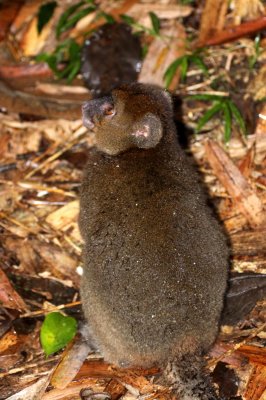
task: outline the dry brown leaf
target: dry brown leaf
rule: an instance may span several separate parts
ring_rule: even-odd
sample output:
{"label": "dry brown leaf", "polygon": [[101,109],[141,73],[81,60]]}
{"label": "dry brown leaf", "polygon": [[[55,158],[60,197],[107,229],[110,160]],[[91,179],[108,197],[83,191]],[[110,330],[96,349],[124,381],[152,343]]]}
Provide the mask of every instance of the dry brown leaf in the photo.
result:
{"label": "dry brown leaf", "polygon": [[239,169],[243,176],[247,179],[249,178],[252,171],[252,165],[254,161],[255,151],[255,146],[252,146],[248,151],[244,158],[241,161],[238,166]]}
{"label": "dry brown leaf", "polygon": [[52,229],[61,230],[59,231],[68,229],[70,225],[74,222],[77,222],[78,217],[79,213],[79,201],[77,200],[73,200],[75,201],[70,202],[66,205],[58,209],[52,213],[48,215],[47,219],[46,217],[46,222],[54,228]]}
{"label": "dry brown leaf", "polygon": [[1,185],[0,188],[0,211],[11,212],[13,211],[17,200],[19,200],[20,196],[19,192],[17,188],[10,187],[10,185]]}
{"label": "dry brown leaf", "polygon": [[265,223],[265,214],[263,205],[256,193],[241,173],[222,148],[215,142],[211,140],[208,140],[205,145],[207,158],[214,172],[214,173],[221,182],[231,196],[241,213],[243,213],[252,227],[263,226]]}
{"label": "dry brown leaf", "polygon": [[[39,0],[28,2],[22,7],[18,16],[12,25],[11,31],[15,33],[19,30],[19,35],[16,34],[16,38],[19,42],[19,50],[23,56],[34,56],[41,52],[50,52],[55,49],[56,42],[55,27],[61,15],[69,5],[67,2],[59,1],[55,10],[51,18],[43,28],[40,35],[37,30],[38,16],[37,16],[39,9],[43,2]],[[28,23],[24,24],[25,19]]]}
{"label": "dry brown leaf", "polygon": [[235,215],[228,218],[225,214],[225,218],[223,221],[226,231],[232,234],[235,232],[241,231],[247,224],[247,221],[243,214],[239,213],[238,213]]}
{"label": "dry brown leaf", "polygon": [[37,82],[35,88],[39,91],[47,95],[66,95],[66,96],[79,93],[79,94],[83,94],[87,96],[89,99],[90,95],[90,94],[89,90],[85,87],[81,86],[67,85],[58,84],[44,83]]}
{"label": "dry brown leaf", "polygon": [[[261,110],[258,121],[255,131],[256,139],[255,146],[256,152],[255,157],[255,161],[258,165],[263,166],[263,164],[266,166],[265,162],[266,158],[266,105],[263,106]],[[264,176],[266,175],[266,167],[264,170]],[[262,181],[264,177],[262,176]]]}
{"label": "dry brown leaf", "polygon": [[250,362],[254,363],[255,364],[261,364],[265,366],[266,366],[266,349],[265,347],[261,347],[249,345],[242,345],[237,351],[237,353],[240,353],[249,358]]}
{"label": "dry brown leaf", "polygon": [[214,34],[217,30],[222,30],[224,26],[225,22],[225,18],[228,5],[228,0],[206,0],[203,12],[201,18],[199,37],[199,41],[200,43],[205,41]]}
{"label": "dry brown leaf", "polygon": [[51,243],[50,244],[42,243],[36,240],[31,241],[33,247],[35,251],[41,258],[44,261],[49,265],[49,271],[55,276],[67,277],[71,279],[77,286],[79,280],[76,271],[78,265],[78,261],[70,256],[63,248],[56,246]]}
{"label": "dry brown leaf", "polygon": [[21,6],[19,2],[1,2],[1,14],[0,35],[0,41],[5,40],[7,32],[8,32],[9,26],[13,21],[20,7]]}
{"label": "dry brown leaf", "polygon": [[20,262],[19,266],[21,273],[38,273],[38,264],[39,260],[37,255],[32,246],[31,241],[11,237],[6,239],[5,246],[6,248],[16,254],[18,259]]}
{"label": "dry brown leaf", "polygon": [[139,369],[134,370],[132,369],[122,369],[110,364],[108,364],[102,361],[85,361],[82,366],[76,377],[76,380],[87,378],[85,377],[112,378],[119,380],[123,385],[126,384],[131,386],[137,389],[142,394],[146,393],[150,393],[154,391],[159,386],[151,384],[145,376],[153,375],[159,372],[159,368],[153,368],[145,370]]}
{"label": "dry brown leaf", "polygon": [[0,126],[2,132],[0,138],[0,154],[1,164],[5,158],[6,159],[7,159],[6,154],[8,150],[9,140],[9,135],[6,131],[5,133],[2,124],[2,122]]}
{"label": "dry brown leaf", "polygon": [[245,392],[245,398],[249,400],[265,400],[266,392],[266,365],[257,364],[253,366],[253,369],[248,382],[247,385]]}
{"label": "dry brown leaf", "polygon": [[262,109],[260,114],[261,116],[262,117],[258,119],[258,125],[257,123],[255,134],[256,132],[256,156],[259,152],[263,153],[261,159],[262,162],[262,158],[265,158],[266,148],[266,104]]}
{"label": "dry brown leaf", "polygon": [[80,118],[82,101],[81,102],[78,95],[75,99],[59,99],[52,97],[37,96],[33,94],[11,89],[7,84],[0,80],[1,106],[6,108],[11,111],[33,115],[41,116],[45,116],[45,118],[57,118],[76,119]]}
{"label": "dry brown leaf", "polygon": [[0,226],[6,230],[8,232],[20,238],[27,238],[29,234],[29,230],[26,228],[25,228],[22,226],[5,221],[2,221],[4,220],[0,218]]}
{"label": "dry brown leaf", "polygon": [[[242,370],[245,365],[248,366],[248,362],[254,365],[255,362],[259,366],[263,367],[262,370],[266,367],[266,359],[265,348],[248,345],[241,346],[239,349],[235,350],[233,349],[233,345],[221,342],[216,342],[212,349],[210,353],[211,357],[217,360],[222,358],[223,362],[228,363],[231,367]],[[261,377],[265,378],[264,377],[264,370],[262,376],[260,376],[258,378],[260,388],[263,388]],[[246,396],[245,399],[249,400],[253,400],[253,397]],[[250,396],[254,387],[251,382]],[[250,383],[255,377],[251,375],[249,379]],[[258,399],[262,400],[264,398],[260,397]],[[265,385],[266,382],[265,379],[263,384]],[[260,370],[256,372],[260,374]],[[211,359],[209,363],[213,362]]]}
{"label": "dry brown leaf", "polygon": [[104,392],[108,393],[111,397],[112,400],[117,400],[126,393],[126,388],[120,383],[114,379],[111,379],[106,386],[104,390]]}
{"label": "dry brown leaf", "polygon": [[154,12],[159,19],[174,19],[182,17],[187,17],[193,12],[193,8],[189,6],[178,5],[172,4],[158,4],[153,2],[151,3],[143,4],[139,3],[135,4],[128,12],[127,14],[132,17],[136,19],[137,21],[145,26],[151,27],[151,21],[149,16],[149,12]]}
{"label": "dry brown leaf", "polygon": [[[262,136],[263,131],[259,130],[258,132],[256,129],[256,133],[248,136],[246,139],[246,143],[243,143],[243,139],[242,141],[241,138],[234,138],[234,137],[230,140],[230,144],[227,150],[228,154],[232,159],[241,161],[246,155],[248,150],[255,144],[255,154],[254,161],[256,165],[261,165],[261,159],[265,157],[266,149],[266,135]],[[258,123],[257,128],[262,121],[261,119],[258,119]],[[265,125],[264,132],[266,132],[266,123]],[[263,129],[263,126],[260,127]]]}
{"label": "dry brown leaf", "polygon": [[9,330],[0,340],[0,353],[2,353],[9,349],[11,347],[16,345],[18,341],[18,335],[10,331]]}
{"label": "dry brown leaf", "polygon": [[29,23],[37,12],[42,2],[42,0],[37,0],[35,1],[25,2],[21,8],[20,8],[19,12],[13,22],[11,26],[10,31],[12,34],[17,35],[21,32],[26,24]]}
{"label": "dry brown leaf", "polygon": [[76,270],[78,263],[78,259],[75,257],[70,255],[62,248],[52,243],[46,243],[36,239],[19,240],[16,238],[8,238],[5,243],[6,248],[15,253],[20,262],[20,266],[21,272],[32,273],[39,273],[47,268],[55,277],[69,279],[77,285],[79,284],[79,279]]}
{"label": "dry brown leaf", "polygon": [[18,154],[24,154],[30,152],[35,152],[39,150],[41,139],[41,134],[40,130],[34,128],[34,124],[21,123],[18,121],[13,121],[8,118],[3,118],[1,122],[2,122],[3,126],[3,130],[7,130],[8,134],[4,136],[7,141],[8,146],[5,146],[6,150],[5,154],[5,158],[12,157],[15,159]]}
{"label": "dry brown leaf", "polygon": [[7,376],[12,369],[21,362],[25,363],[25,358],[23,357],[23,353],[28,351],[30,345],[30,352],[33,350],[35,338],[30,335],[28,336],[19,334],[12,329],[4,335],[0,340],[0,366],[1,364],[0,381],[3,376]]}
{"label": "dry brown leaf", "polygon": [[7,398],[6,400],[22,400],[20,399],[27,400],[35,400],[43,398],[43,395],[49,383],[49,373],[48,376],[46,376],[40,379],[36,382],[27,387],[19,392]]}
{"label": "dry brown leaf", "polygon": [[249,256],[254,256],[264,258],[266,253],[266,230],[255,230],[250,231],[244,231],[233,234],[230,236],[230,240],[232,247],[233,254],[235,255],[244,257]]}
{"label": "dry brown leaf", "polygon": [[55,389],[64,389],[74,378],[77,374],[81,367],[89,352],[91,352],[91,348],[86,340],[80,335],[78,335],[71,344],[64,352],[62,358],[60,362],[56,368],[51,379],[51,383]]}
{"label": "dry brown leaf", "polygon": [[[163,76],[169,66],[175,59],[184,55],[185,53],[185,42],[186,36],[184,28],[181,24],[176,21],[168,21],[166,25],[160,30],[161,37],[155,38],[149,47],[148,53],[145,58],[139,78],[139,82],[154,84],[160,86],[164,86]],[[179,76],[178,72],[170,85],[170,89],[174,89],[178,82]]]}
{"label": "dry brown leaf", "polygon": [[40,52],[44,45],[50,33],[53,21],[51,20],[45,25],[40,34],[38,34],[37,27],[37,15],[31,22],[28,26],[25,34],[21,43],[20,42],[20,47],[22,51],[24,56],[28,57],[37,55]]}
{"label": "dry brown leaf", "polygon": [[219,360],[222,356],[222,361],[227,363],[231,365],[231,366],[235,368],[239,368],[244,365],[248,361],[247,358],[237,352],[231,352],[232,346],[233,345],[225,343],[218,341],[217,341],[209,353],[211,357],[209,363],[213,363],[212,359]]}
{"label": "dry brown leaf", "polygon": [[69,384],[65,389],[54,389],[50,390],[43,395],[42,400],[60,400],[60,399],[64,400],[68,399],[69,400],[80,400],[80,393],[82,389],[85,389],[89,387],[96,390],[94,391],[103,391],[104,389],[104,385],[98,382],[97,380],[93,379],[88,379],[81,383],[71,382],[73,383]]}
{"label": "dry brown leaf", "polygon": [[[5,129],[12,132],[12,141],[17,141],[21,145],[23,144],[21,151],[19,147],[16,148],[17,153],[31,151],[35,151],[39,149],[39,140],[37,145],[35,137],[38,133],[39,136],[44,134],[44,137],[53,143],[60,143],[64,144],[72,139],[74,133],[76,134],[78,130],[86,131],[85,130],[80,119],[72,120],[61,119],[51,120],[47,119],[35,122],[16,121],[5,116],[0,118],[3,125],[3,129]],[[59,87],[56,91],[60,91]],[[54,87],[56,85],[50,85]]]}
{"label": "dry brown leaf", "polygon": [[238,24],[244,19],[250,20],[255,19],[263,15],[264,13],[264,7],[263,3],[259,0],[233,0],[230,5],[233,9],[234,23]]}
{"label": "dry brown leaf", "polygon": [[[79,41],[83,42],[82,35],[86,32],[90,31],[97,28],[106,22],[103,16],[94,21],[87,15],[84,20],[80,20],[79,22],[71,32],[69,36],[74,38],[79,37]],[[138,2],[138,0],[126,0],[121,4],[116,4],[113,2],[108,2],[109,7],[104,7],[105,11],[109,13],[113,18],[119,20],[121,14],[127,14],[134,4]]]}
{"label": "dry brown leaf", "polygon": [[17,310],[24,311],[28,311],[28,308],[25,302],[15,290],[11,284],[5,273],[0,269],[0,301],[3,305],[5,307]]}
{"label": "dry brown leaf", "polygon": [[253,96],[254,100],[260,100],[266,97],[266,84],[265,86],[266,78],[266,65],[264,64],[256,73],[251,81],[248,86],[248,92]]}

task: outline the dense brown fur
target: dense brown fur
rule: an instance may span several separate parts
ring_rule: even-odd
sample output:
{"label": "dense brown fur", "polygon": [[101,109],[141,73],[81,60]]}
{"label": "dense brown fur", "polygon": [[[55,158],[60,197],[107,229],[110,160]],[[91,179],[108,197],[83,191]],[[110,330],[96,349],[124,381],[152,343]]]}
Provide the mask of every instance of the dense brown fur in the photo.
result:
{"label": "dense brown fur", "polygon": [[[167,366],[172,371],[171,363],[185,365],[183,358],[189,360],[187,366],[211,345],[217,334],[219,320],[222,308],[227,276],[228,254],[225,238],[212,212],[207,205],[205,196],[198,182],[198,178],[180,149],[177,141],[169,95],[160,89],[140,84],[132,84],[113,91],[112,96],[86,103],[83,112],[84,124],[89,127],[96,127],[97,149],[90,154],[83,181],[81,193],[80,228],[85,242],[84,251],[84,273],[81,290],[84,311],[93,337],[106,360],[122,366],[145,366],[155,365]],[[195,391],[180,392],[183,398],[215,398],[211,389],[201,393],[195,386]],[[169,378],[172,385],[184,380],[182,374],[178,373],[179,378]]]}

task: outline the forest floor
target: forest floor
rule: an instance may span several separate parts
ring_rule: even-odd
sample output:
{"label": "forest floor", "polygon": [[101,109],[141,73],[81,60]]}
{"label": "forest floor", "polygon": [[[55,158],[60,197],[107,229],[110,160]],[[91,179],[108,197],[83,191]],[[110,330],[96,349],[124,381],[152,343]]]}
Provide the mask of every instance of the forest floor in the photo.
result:
{"label": "forest floor", "polygon": [[[83,169],[95,139],[82,124],[80,107],[83,101],[93,96],[79,73],[69,85],[66,79],[57,79],[46,63],[37,63],[34,58],[41,53],[51,53],[57,46],[55,28],[61,14],[78,1],[58,1],[54,14],[38,36],[36,29],[40,7],[45,1],[17,1],[1,3],[2,21],[0,31],[0,252],[0,399],[79,399],[81,390],[85,399],[91,396],[88,386],[93,392],[106,392],[112,400],[120,398],[171,398],[169,388],[158,385],[154,377],[161,373],[158,369],[142,370],[120,369],[104,362],[99,354],[90,354],[80,332],[63,351],[46,357],[39,340],[41,326],[45,315],[52,311],[61,311],[82,323],[83,319],[79,297],[79,288],[82,265],[82,242],[77,223],[79,211],[79,190]],[[266,68],[265,5],[258,0],[236,1],[234,9],[228,8],[228,1],[138,1],[100,1],[100,9],[108,15],[95,18],[95,12],[87,15],[67,30],[65,34],[81,45],[84,31],[97,28],[111,17],[120,21],[120,14],[126,14],[133,30],[139,30],[145,55],[139,77],[140,81],[168,87],[175,96],[175,114],[179,138],[186,152],[194,158],[211,200],[228,235],[231,245],[231,271],[227,301],[227,314],[223,316],[219,337],[208,355],[208,366],[221,395],[228,399],[266,400],[266,217],[265,213],[266,195]],[[178,58],[178,65],[167,68]]]}

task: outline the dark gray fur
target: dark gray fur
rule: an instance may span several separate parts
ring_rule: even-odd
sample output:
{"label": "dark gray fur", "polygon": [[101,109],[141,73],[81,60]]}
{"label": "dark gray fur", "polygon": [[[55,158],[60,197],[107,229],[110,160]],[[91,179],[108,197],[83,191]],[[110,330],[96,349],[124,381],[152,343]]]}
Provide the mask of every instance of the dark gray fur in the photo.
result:
{"label": "dark gray fur", "polygon": [[[152,138],[149,147],[149,137],[140,138],[141,149],[136,141],[130,139],[127,150],[123,144],[119,153],[119,140],[112,139],[111,153],[115,154],[114,143],[118,146],[118,152],[113,157],[97,149],[91,152],[85,171],[81,192],[80,227],[84,242],[84,272],[81,288],[83,307],[93,337],[107,361],[124,366],[145,366],[158,365],[173,370],[170,363],[185,365],[184,358],[188,360],[187,365],[191,364],[191,358],[208,349],[216,337],[226,287],[228,260],[228,251],[224,235],[212,211],[208,206],[197,176],[178,145],[173,119],[172,105],[169,96],[163,90],[146,85],[131,84],[113,92],[112,98],[105,98],[116,111],[115,115],[106,120],[102,109],[97,111],[96,99],[84,106],[84,124],[89,117],[88,126],[96,125],[98,135],[104,135],[104,140],[116,135],[136,138],[132,125],[141,130],[142,120],[146,125],[151,113],[158,121],[158,126],[152,121],[152,131],[162,124],[162,137],[156,146]],[[202,396],[198,390],[184,391],[181,398],[215,398],[212,390]],[[185,379],[178,373],[179,378],[168,378],[172,386]],[[147,138],[145,148],[141,141]],[[106,143],[99,149],[106,149]],[[103,139],[99,136],[99,144]]]}

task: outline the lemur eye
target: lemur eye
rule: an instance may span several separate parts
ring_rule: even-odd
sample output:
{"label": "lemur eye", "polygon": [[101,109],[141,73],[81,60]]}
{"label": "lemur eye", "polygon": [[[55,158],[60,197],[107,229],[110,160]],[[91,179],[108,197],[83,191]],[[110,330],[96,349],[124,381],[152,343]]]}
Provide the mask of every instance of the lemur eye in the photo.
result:
{"label": "lemur eye", "polygon": [[115,115],[115,109],[112,107],[108,107],[104,110],[104,114],[108,116],[112,116]]}
{"label": "lemur eye", "polygon": [[115,115],[115,108],[112,102],[111,103],[109,99],[108,101],[104,101],[102,105],[101,106],[102,115],[105,116],[111,116]]}

